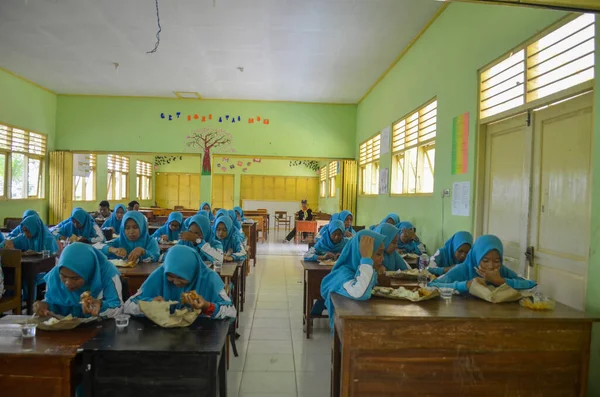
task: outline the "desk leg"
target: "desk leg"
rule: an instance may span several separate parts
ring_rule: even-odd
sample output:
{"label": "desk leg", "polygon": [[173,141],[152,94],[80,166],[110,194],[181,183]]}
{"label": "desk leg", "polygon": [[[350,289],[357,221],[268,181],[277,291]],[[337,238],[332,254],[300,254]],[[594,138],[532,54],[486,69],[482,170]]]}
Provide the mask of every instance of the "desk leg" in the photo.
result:
{"label": "desk leg", "polygon": [[308,314],[306,308],[307,310],[307,272],[308,271],[304,270],[303,285],[303,325],[307,324],[306,323]]}
{"label": "desk leg", "polygon": [[218,368],[219,388],[219,397],[227,397],[227,381],[226,377],[227,375],[225,353],[225,348],[224,346],[220,356],[220,360]]}
{"label": "desk leg", "polygon": [[332,344],[331,383],[331,397],[340,397],[340,382],[341,360],[341,345],[338,332],[337,327],[334,327],[334,336]]}
{"label": "desk leg", "polygon": [[26,282],[28,289],[28,294],[26,307],[27,311],[27,315],[32,315],[33,313],[33,305],[35,298],[35,287],[36,289],[35,280],[35,274],[36,273],[32,272],[27,274],[26,278]]}

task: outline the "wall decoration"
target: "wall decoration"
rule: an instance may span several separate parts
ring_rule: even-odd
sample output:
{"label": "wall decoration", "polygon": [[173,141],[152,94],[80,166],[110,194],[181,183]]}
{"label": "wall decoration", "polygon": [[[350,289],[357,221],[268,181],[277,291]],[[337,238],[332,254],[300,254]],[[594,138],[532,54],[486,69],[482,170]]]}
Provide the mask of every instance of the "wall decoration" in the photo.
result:
{"label": "wall decoration", "polygon": [[154,165],[156,166],[170,164],[178,160],[182,160],[184,156],[155,156],[154,161]]}
{"label": "wall decoration", "polygon": [[243,162],[242,161],[238,161],[237,165],[241,167],[242,165],[243,167]]}
{"label": "wall decoration", "polygon": [[319,163],[318,161],[310,160],[296,160],[294,161],[290,161],[289,164],[290,167],[295,166],[305,166],[313,171],[318,172],[320,168]]}
{"label": "wall decoration", "polygon": [[211,175],[211,150],[219,149],[219,152],[234,152],[232,135],[222,129],[207,127],[193,132],[191,135],[186,137],[186,146],[195,150],[202,151],[203,155],[202,171],[202,175]]}
{"label": "wall decoration", "polygon": [[469,128],[469,114],[468,112],[454,118],[453,121],[452,148],[452,158],[451,171],[453,175],[467,173],[468,169],[468,150]]}
{"label": "wall decoration", "polygon": [[246,164],[248,167],[252,165],[252,163],[251,162],[247,162]]}
{"label": "wall decoration", "polygon": [[[170,113],[160,112],[160,118],[166,120],[171,121],[179,119],[185,119],[189,122],[193,120],[198,120],[202,122],[205,122],[213,120],[213,116],[211,113],[207,115],[193,114],[182,115],[181,112]],[[231,121],[231,123],[241,122],[243,116],[239,115],[234,115],[226,114],[218,117],[218,122],[221,123]],[[270,120],[266,118],[259,116],[254,117],[248,117],[248,124],[260,124],[262,120],[263,125],[270,125]]]}
{"label": "wall decoration", "polygon": [[255,158],[254,157],[253,162],[260,163],[261,161],[261,159],[259,158]]}

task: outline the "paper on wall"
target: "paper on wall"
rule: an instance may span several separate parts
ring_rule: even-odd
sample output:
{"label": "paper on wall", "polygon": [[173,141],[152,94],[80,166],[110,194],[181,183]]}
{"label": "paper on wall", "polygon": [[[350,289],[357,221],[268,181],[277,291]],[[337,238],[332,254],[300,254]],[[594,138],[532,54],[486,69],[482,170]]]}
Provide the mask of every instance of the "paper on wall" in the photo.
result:
{"label": "paper on wall", "polygon": [[456,182],[453,184],[452,195],[452,215],[459,216],[470,216],[470,182],[466,182]]}
{"label": "paper on wall", "polygon": [[380,154],[386,154],[389,152],[390,142],[390,130],[391,130],[390,126],[388,126],[381,130],[380,135]]}
{"label": "paper on wall", "polygon": [[389,168],[383,168],[379,170],[379,194],[381,195],[385,195],[389,193]]}

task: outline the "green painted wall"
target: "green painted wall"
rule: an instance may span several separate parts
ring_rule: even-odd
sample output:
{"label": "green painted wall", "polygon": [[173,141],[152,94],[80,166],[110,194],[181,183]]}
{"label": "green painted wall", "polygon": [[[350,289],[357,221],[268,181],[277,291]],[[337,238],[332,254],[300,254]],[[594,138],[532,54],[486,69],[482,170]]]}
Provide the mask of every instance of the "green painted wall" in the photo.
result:
{"label": "green painted wall", "polygon": [[163,164],[155,167],[155,172],[178,173],[196,173],[198,174],[202,172],[202,158],[198,155],[182,155],[180,160],[179,156],[168,164]]}
{"label": "green painted wall", "polygon": [[[192,131],[208,126],[223,128],[233,135],[236,153],[254,156],[330,157],[354,157],[354,137],[356,126],[356,105],[301,104],[293,103],[240,101],[185,100],[150,98],[137,98],[64,96],[60,95],[58,99],[57,128],[59,134],[56,144],[59,149],[139,151],[162,153],[186,153],[185,139]],[[187,113],[203,115],[213,114],[213,120],[203,123],[198,120],[187,121]],[[233,123],[229,122],[219,123],[218,118],[226,115],[241,116],[241,122]],[[257,116],[269,119],[270,125],[260,123],[248,124],[248,118]],[[167,114],[183,113],[181,118],[170,121],[160,118],[161,111]]]}
{"label": "green painted wall", "polygon": [[[390,211],[398,213],[401,219],[413,221],[418,228],[420,237],[432,251],[442,245],[442,205],[445,212],[443,228],[445,239],[457,230],[472,230],[473,217],[451,216],[451,199],[441,199],[441,191],[445,188],[451,188],[453,182],[470,181],[473,191],[474,175],[476,118],[477,106],[477,73],[479,69],[510,50],[565,15],[561,12],[526,8],[452,3],[411,49],[358,107],[356,148],[366,139],[434,97],[438,97],[438,121],[437,128],[435,186],[433,195],[414,197],[399,197],[379,196],[358,198],[356,223],[369,225],[379,221]],[[452,118],[465,112],[470,112],[469,169],[466,175],[450,175]],[[391,168],[391,154],[381,156],[380,168]]]}
{"label": "green painted wall", "polygon": [[[55,146],[55,125],[57,105],[57,97],[53,94],[5,72],[0,69],[0,118],[0,123],[6,123],[27,130],[48,134],[48,149],[53,150]],[[46,198],[39,200],[8,200],[0,201],[0,224],[5,217],[20,217],[25,210],[33,209],[40,213],[42,219],[47,220],[48,206],[48,163],[46,160]]]}
{"label": "green painted wall", "polygon": [[[136,162],[138,160],[154,163],[154,155],[127,155],[125,156],[129,157],[130,170],[129,175],[129,196],[127,200],[122,200],[118,201],[110,200],[111,210],[118,204],[122,204],[126,205],[133,200],[139,201],[142,207],[148,207],[154,205],[155,189],[155,175],[153,172],[152,185],[152,200],[137,200],[137,185]],[[107,198],[108,175],[107,166],[107,155],[97,155],[96,159],[98,172],[96,179],[96,200],[92,201],[77,201],[73,202],[73,207],[81,207],[88,211],[92,211],[97,210],[99,202]]]}

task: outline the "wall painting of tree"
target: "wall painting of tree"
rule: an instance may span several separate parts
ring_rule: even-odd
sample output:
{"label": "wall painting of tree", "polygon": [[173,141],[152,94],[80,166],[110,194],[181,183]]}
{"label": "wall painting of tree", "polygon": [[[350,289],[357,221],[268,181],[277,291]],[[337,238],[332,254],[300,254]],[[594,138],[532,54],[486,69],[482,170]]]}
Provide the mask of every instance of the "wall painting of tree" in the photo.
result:
{"label": "wall painting of tree", "polygon": [[222,129],[218,128],[208,127],[193,131],[191,135],[186,137],[186,146],[194,151],[201,152],[203,157],[202,168],[202,175],[211,175],[211,152],[224,153],[234,153],[233,138],[231,134]]}

